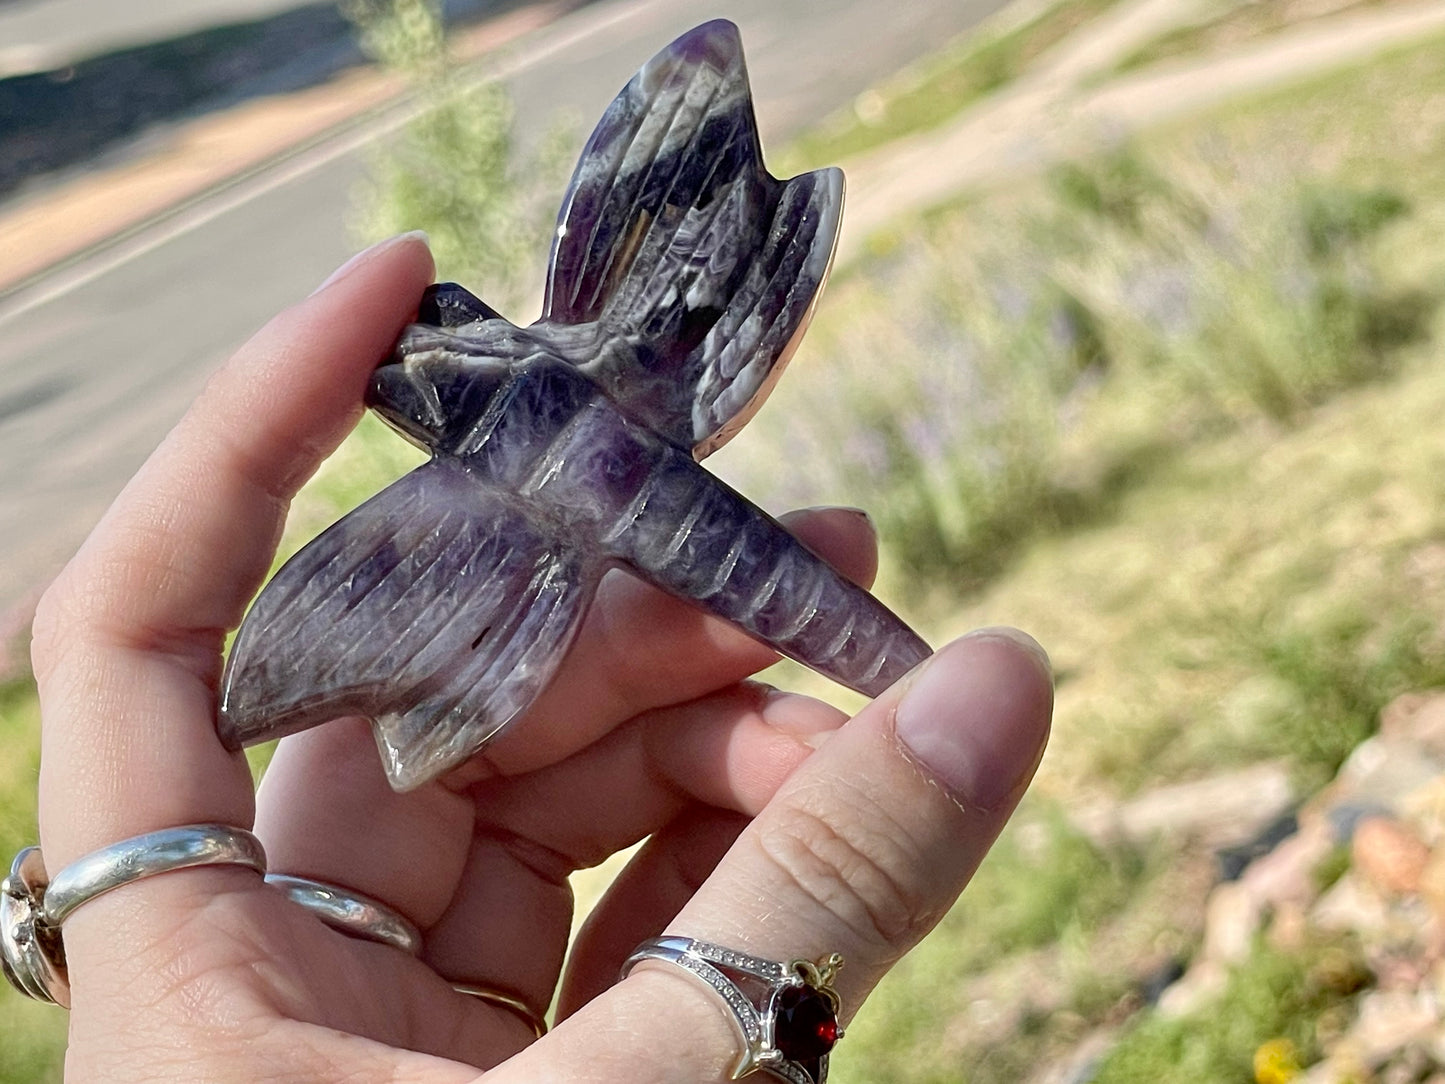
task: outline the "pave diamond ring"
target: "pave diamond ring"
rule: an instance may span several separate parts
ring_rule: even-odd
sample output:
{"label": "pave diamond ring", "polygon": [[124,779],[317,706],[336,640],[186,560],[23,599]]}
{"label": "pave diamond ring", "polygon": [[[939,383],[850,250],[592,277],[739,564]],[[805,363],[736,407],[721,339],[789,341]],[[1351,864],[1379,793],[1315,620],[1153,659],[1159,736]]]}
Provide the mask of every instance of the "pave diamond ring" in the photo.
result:
{"label": "pave diamond ring", "polygon": [[796,960],[780,963],[686,937],[664,936],[640,943],[623,966],[623,977],[645,961],[659,961],[678,966],[706,984],[721,997],[743,1040],[744,1050],[730,1077],[735,1080],[761,1070],[792,1084],[824,1084],[827,1078],[829,1053],[843,1032],[837,1021],[841,1003],[831,983],[844,960],[836,953],[819,961]]}

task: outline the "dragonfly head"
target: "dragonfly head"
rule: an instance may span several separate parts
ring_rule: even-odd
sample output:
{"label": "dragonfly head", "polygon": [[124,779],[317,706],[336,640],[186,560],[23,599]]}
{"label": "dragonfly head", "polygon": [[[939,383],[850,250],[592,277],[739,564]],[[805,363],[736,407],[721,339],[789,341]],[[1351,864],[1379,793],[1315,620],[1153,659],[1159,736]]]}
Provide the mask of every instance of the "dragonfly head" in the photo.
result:
{"label": "dragonfly head", "polygon": [[428,452],[452,450],[462,436],[471,430],[485,411],[494,393],[505,383],[512,371],[512,359],[486,351],[483,343],[425,325],[412,325],[403,332],[391,360],[374,370],[365,402],[405,438]]}

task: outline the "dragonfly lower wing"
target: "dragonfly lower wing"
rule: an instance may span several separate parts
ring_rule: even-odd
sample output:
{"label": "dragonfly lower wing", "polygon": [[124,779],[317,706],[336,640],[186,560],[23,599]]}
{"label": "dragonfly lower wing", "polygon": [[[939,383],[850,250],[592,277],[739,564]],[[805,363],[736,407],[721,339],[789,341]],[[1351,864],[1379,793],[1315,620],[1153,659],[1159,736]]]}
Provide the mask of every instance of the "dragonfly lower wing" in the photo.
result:
{"label": "dragonfly lower wing", "polygon": [[354,713],[373,719],[388,775],[398,790],[414,786],[463,761],[527,707],[554,673],[594,592],[601,566],[541,530],[516,501],[484,485],[456,461],[438,460],[421,467],[344,518],[291,559],[260,594],[234,644],[223,683],[220,732],[230,745],[250,744]]}

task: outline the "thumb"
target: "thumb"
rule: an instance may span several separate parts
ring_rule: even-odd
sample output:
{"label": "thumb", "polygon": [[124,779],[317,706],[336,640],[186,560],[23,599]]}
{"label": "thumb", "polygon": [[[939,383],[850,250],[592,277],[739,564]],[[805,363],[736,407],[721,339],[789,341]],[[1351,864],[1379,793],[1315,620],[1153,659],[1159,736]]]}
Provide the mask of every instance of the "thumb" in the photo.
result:
{"label": "thumb", "polygon": [[[702,887],[665,931],[770,961],[821,960],[840,952],[846,963],[835,982],[844,1024],[890,967],[942,919],[1016,807],[1039,762],[1050,726],[1052,687],[1047,657],[1034,641],[1011,630],[989,629],[948,645],[851,720],[800,767],[738,839]],[[721,996],[680,965],[649,962],[498,1072],[497,1080],[532,1080],[583,1072],[589,1080],[678,1081],[726,1079],[743,1050],[738,1023]],[[660,931],[637,930],[639,941]],[[618,1042],[619,1029],[635,1041]],[[653,850],[648,861],[667,861]]]}

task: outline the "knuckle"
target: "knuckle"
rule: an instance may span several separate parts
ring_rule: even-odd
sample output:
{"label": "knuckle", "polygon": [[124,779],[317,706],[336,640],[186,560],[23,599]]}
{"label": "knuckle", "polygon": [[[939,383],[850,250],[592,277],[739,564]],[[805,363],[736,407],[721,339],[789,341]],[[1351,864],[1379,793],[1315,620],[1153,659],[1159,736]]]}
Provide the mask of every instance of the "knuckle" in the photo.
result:
{"label": "knuckle", "polygon": [[111,624],[101,596],[103,592],[85,577],[77,574],[73,565],[63,571],[41,596],[37,603],[32,623],[31,652],[32,672],[43,686],[47,679],[63,670],[74,672],[92,670],[95,648],[107,638]]}
{"label": "knuckle", "polygon": [[922,857],[906,831],[874,804],[860,798],[842,822],[800,806],[759,833],[762,852],[810,902],[864,944],[895,953],[917,940],[932,925],[937,910],[925,886],[927,878],[920,872]]}
{"label": "knuckle", "polygon": [[72,640],[71,631],[78,626],[74,593],[69,587],[64,573],[46,589],[37,602],[32,624],[31,653],[33,671],[38,678],[43,678],[61,659]]}

